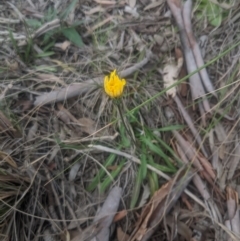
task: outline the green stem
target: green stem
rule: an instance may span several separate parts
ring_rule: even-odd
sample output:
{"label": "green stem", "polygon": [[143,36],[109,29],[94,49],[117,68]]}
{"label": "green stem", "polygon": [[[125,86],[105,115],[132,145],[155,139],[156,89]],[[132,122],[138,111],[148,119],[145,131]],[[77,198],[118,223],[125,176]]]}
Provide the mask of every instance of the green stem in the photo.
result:
{"label": "green stem", "polygon": [[120,117],[126,130],[134,144],[136,144],[136,143],[132,135],[132,134],[128,128],[125,122],[122,112],[118,103],[116,103],[118,110],[120,114]]}

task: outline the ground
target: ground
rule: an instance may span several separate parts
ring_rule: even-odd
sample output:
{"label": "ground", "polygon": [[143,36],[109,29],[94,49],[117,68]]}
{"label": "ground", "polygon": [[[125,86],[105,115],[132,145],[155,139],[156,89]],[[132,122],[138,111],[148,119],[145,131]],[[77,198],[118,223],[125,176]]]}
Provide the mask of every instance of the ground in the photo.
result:
{"label": "ground", "polygon": [[160,240],[240,240],[239,201],[239,162],[240,158],[239,129],[239,65],[240,27],[239,16],[240,2],[232,0],[198,0],[194,1],[168,0],[127,0],[123,1],[103,0],[86,1],[80,0],[13,0],[0,2],[0,147],[0,230],[0,240],[22,241],[29,240],[99,240],[127,240],[131,241]]}

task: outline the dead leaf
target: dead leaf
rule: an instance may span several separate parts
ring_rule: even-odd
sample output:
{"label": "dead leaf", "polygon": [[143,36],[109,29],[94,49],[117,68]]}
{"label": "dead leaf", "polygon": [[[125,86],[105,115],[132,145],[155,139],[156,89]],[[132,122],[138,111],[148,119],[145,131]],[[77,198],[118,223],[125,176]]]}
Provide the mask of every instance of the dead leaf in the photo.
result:
{"label": "dead leaf", "polygon": [[63,121],[64,123],[69,124],[71,119],[70,118],[66,112],[62,110],[58,111],[55,112],[57,117]]}
{"label": "dead leaf", "polygon": [[138,13],[136,8],[132,8],[126,5],[124,9],[124,12],[128,13],[135,17],[136,18],[140,17],[139,16],[139,13]]}
{"label": "dead leaf", "polygon": [[56,42],[55,47],[62,49],[63,51],[67,51],[66,50],[71,44],[71,42],[66,40],[67,41],[65,41],[62,43],[57,43]]}
{"label": "dead leaf", "polygon": [[227,204],[228,214],[228,218],[231,224],[231,229],[235,234],[239,235],[240,233],[240,226],[239,209],[238,207],[239,203],[238,194],[234,189],[229,186],[226,188],[227,198]]}
{"label": "dead leaf", "polygon": [[123,241],[128,240],[130,236],[122,231],[122,229],[119,225],[117,228],[117,240],[119,241]]}
{"label": "dead leaf", "polygon": [[149,10],[156,7],[161,6],[159,5],[163,4],[163,0],[158,0],[160,1],[153,2],[149,4],[149,5],[144,8],[144,11]]}
{"label": "dead leaf", "polygon": [[70,240],[73,241],[78,241],[82,240],[86,241],[84,240],[90,241],[88,240],[94,241],[96,240],[95,237],[99,232],[101,230],[101,226],[100,224],[102,220],[99,220],[99,221],[89,226],[85,229],[84,228],[83,232],[75,232],[72,239]]}
{"label": "dead leaf", "polygon": [[231,180],[233,177],[235,172],[238,168],[239,163],[240,159],[240,144],[237,142],[240,140],[236,140],[235,148],[234,153],[231,158],[228,165],[229,165],[229,169],[228,173],[227,180]]}
{"label": "dead leaf", "polygon": [[100,7],[102,6],[99,6],[95,7],[89,10],[90,11],[87,11],[83,12],[87,15],[91,15],[99,12],[104,12],[105,11],[104,8]]}
{"label": "dead leaf", "polygon": [[151,199],[148,203],[143,210],[134,230],[131,235],[131,241],[145,241],[149,239],[149,238],[154,232],[163,218],[163,215],[166,215],[178,199],[190,181],[192,179],[193,175],[189,169],[185,167],[179,170],[175,177],[168,182],[164,185],[157,191],[156,191]]}
{"label": "dead leaf", "polygon": [[117,222],[124,218],[127,214],[127,210],[123,210],[119,212],[115,215],[115,216],[113,220],[113,222]]}
{"label": "dead leaf", "polygon": [[75,118],[62,104],[58,103],[57,106],[59,110],[60,111],[56,111],[57,116],[64,122],[67,124],[72,124],[74,128],[75,127],[77,126],[80,127],[81,131],[91,135],[96,132],[96,125],[94,121],[89,118],[85,118],[85,117],[78,119]]}
{"label": "dead leaf", "polygon": [[36,121],[35,120],[32,126],[31,126],[28,132],[27,137],[27,141],[31,141],[36,135],[36,133],[38,129],[38,122]]}
{"label": "dead leaf", "polygon": [[95,216],[94,221],[95,222],[101,221],[100,223],[101,229],[97,235],[96,236],[97,240],[102,241],[108,241],[109,233],[109,228],[112,223],[114,217],[119,205],[122,195],[122,188],[115,186],[110,192],[97,216]]}
{"label": "dead leaf", "polygon": [[106,0],[94,0],[96,3],[104,5],[115,5],[117,2],[116,1]]}
{"label": "dead leaf", "polygon": [[82,127],[82,131],[90,135],[94,134],[96,131],[96,125],[94,121],[88,118],[80,118],[79,120],[78,118],[78,122]]}
{"label": "dead leaf", "polygon": [[[168,88],[174,84],[178,81],[178,76],[181,70],[183,63],[183,57],[181,56],[177,56],[179,57],[177,60],[177,64],[171,61],[170,63],[166,64],[163,70],[163,75],[164,87],[167,88]],[[177,93],[177,88],[178,87],[174,86],[173,87],[167,90],[166,93],[167,95],[171,97],[175,97]]]}
{"label": "dead leaf", "polygon": [[224,143],[223,143],[217,148],[216,149],[216,153],[221,160],[224,160],[226,152],[226,147]]}
{"label": "dead leaf", "polygon": [[79,169],[81,165],[82,164],[78,162],[74,164],[71,168],[69,174],[69,181],[74,181],[77,175]]}
{"label": "dead leaf", "polygon": [[66,86],[65,82],[58,77],[52,74],[37,74],[37,77],[41,79],[42,81],[47,82],[51,82],[60,84],[62,86]]}
{"label": "dead leaf", "polygon": [[0,151],[0,156],[1,162],[6,162],[10,165],[15,168],[17,168],[17,166],[16,162],[12,159],[10,155],[4,152]]}
{"label": "dead leaf", "polygon": [[[179,86],[179,92],[181,96],[186,97],[188,93],[189,89],[188,86],[187,81],[183,81],[185,82],[181,82]],[[179,73],[179,74],[178,78],[180,79],[184,78],[187,74],[187,72],[186,68],[183,63],[183,65]],[[181,58],[183,58],[183,54],[180,48],[175,48],[175,57],[177,60]]]}
{"label": "dead leaf", "polygon": [[129,6],[133,9],[134,8],[136,4],[136,0],[129,0],[127,1]]}
{"label": "dead leaf", "polygon": [[7,65],[10,69],[12,71],[17,71],[19,69],[19,65],[17,61],[14,60],[10,61],[10,62],[6,60],[7,64]]}
{"label": "dead leaf", "polygon": [[19,100],[16,104],[16,108],[20,110],[22,111],[20,112],[24,112],[31,109],[33,105],[33,102],[30,100]]}
{"label": "dead leaf", "polygon": [[61,241],[70,241],[71,239],[70,238],[70,234],[68,230],[64,230],[61,234]]}
{"label": "dead leaf", "polygon": [[184,240],[191,240],[192,235],[192,231],[191,230],[185,223],[178,220],[175,221],[173,216],[169,216],[167,217],[166,218],[166,222],[169,227],[171,227],[175,222],[175,226],[173,230],[172,228],[172,233],[174,233],[176,229],[178,233],[183,237],[184,237]]}
{"label": "dead leaf", "polygon": [[154,39],[159,46],[161,46],[162,45],[164,41],[164,37],[161,35],[156,34],[152,37],[154,37]]}
{"label": "dead leaf", "polygon": [[216,175],[211,164],[210,163],[206,158],[199,153],[198,154],[198,159],[205,170],[209,175],[212,179],[213,180],[215,180],[216,179]]}
{"label": "dead leaf", "polygon": [[139,208],[143,206],[144,206],[147,201],[147,199],[148,199],[150,195],[150,191],[149,186],[148,184],[144,185],[143,186],[143,193],[141,197],[141,199],[138,206]]}

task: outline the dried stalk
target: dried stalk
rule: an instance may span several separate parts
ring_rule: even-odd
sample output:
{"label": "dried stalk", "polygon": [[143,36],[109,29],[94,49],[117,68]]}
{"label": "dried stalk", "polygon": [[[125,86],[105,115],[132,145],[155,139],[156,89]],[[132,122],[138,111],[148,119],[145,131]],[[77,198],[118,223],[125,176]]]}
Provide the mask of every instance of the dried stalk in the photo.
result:
{"label": "dried stalk", "polygon": [[[65,88],[45,94],[41,95],[42,96],[37,96],[34,102],[34,106],[41,106],[43,105],[67,100],[67,99],[75,97],[85,93],[91,90],[95,90],[94,89],[103,82],[104,77],[102,76],[103,77],[99,77],[92,79],[87,80],[83,83],[75,83],[71,84]],[[130,75],[140,68],[147,64],[150,58],[150,54],[147,54],[147,55],[142,61],[127,69],[120,72],[119,75],[123,78],[124,78]]]}
{"label": "dried stalk", "polygon": [[238,198],[238,194],[233,188],[229,187],[226,188],[227,196],[227,203],[228,215],[228,219],[230,222],[230,230],[234,232],[235,235],[240,235],[240,221],[239,217]]}
{"label": "dried stalk", "polygon": [[[191,17],[192,4],[192,0],[188,0],[184,3],[183,12],[183,18],[184,24],[189,42],[196,62],[197,68],[201,68],[204,64],[200,48],[197,42],[192,30]],[[217,97],[216,93],[208,74],[206,68],[204,68],[199,71],[201,78],[203,84],[207,91],[214,95],[216,97]]]}
{"label": "dried stalk", "polygon": [[[195,174],[193,178],[193,182],[196,187],[200,193],[201,195],[206,201],[210,199],[210,194],[207,189],[206,184],[205,185],[201,178],[198,174]],[[185,155],[183,151],[179,145],[177,144],[176,143],[177,149],[177,150],[180,156],[182,161],[186,164],[189,164],[188,158]]]}
{"label": "dried stalk", "polygon": [[191,118],[188,113],[183,106],[181,101],[177,95],[176,94],[173,98],[179,109],[183,117],[191,131],[198,144],[204,155],[204,156],[208,157],[208,155],[204,147],[203,142],[199,134],[199,133],[195,127]]}
{"label": "dried stalk", "polygon": [[[179,29],[180,37],[183,48],[183,52],[184,52],[187,69],[189,74],[197,70],[198,69],[195,60],[188,38],[184,23],[182,16],[182,12],[181,5],[179,0],[167,0],[169,6],[176,21],[177,25]],[[202,84],[201,79],[199,73],[195,73],[195,74],[189,77],[190,86],[193,99],[194,100],[198,99],[206,95],[204,88]],[[202,99],[202,102],[205,112],[210,112],[210,105],[207,99]]]}

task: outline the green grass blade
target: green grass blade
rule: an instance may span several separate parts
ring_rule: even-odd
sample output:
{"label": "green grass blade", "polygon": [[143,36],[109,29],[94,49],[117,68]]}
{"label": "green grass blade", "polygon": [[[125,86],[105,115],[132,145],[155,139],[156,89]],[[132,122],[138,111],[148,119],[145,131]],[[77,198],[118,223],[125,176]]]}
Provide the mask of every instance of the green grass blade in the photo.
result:
{"label": "green grass blade", "polygon": [[42,24],[39,20],[35,19],[25,19],[25,21],[28,27],[30,27],[34,29],[40,28],[42,25]]}
{"label": "green grass blade", "polygon": [[65,28],[61,30],[64,36],[68,39],[74,44],[78,47],[80,48],[84,46],[81,36],[79,34],[76,30],[77,29],[70,27],[72,28]]}
{"label": "green grass blade", "polygon": [[74,8],[76,4],[78,1],[79,0],[73,0],[69,5],[64,12],[61,13],[59,17],[60,17],[61,20],[65,20]]}
{"label": "green grass blade", "polygon": [[142,164],[138,170],[137,177],[136,175],[135,183],[131,199],[130,205],[130,209],[133,209],[136,205],[137,202],[139,198],[140,189],[142,184],[143,178],[142,171],[143,173],[142,169],[142,167],[143,169]]}
{"label": "green grass blade", "polygon": [[29,63],[30,61],[30,59],[29,59],[31,55],[33,47],[33,42],[32,38],[29,38],[27,42],[27,48],[25,52],[25,61]]}
{"label": "green grass blade", "polygon": [[176,172],[176,168],[170,168],[166,166],[162,165],[159,164],[154,162],[152,156],[149,156],[148,163],[148,164],[161,171],[165,173],[174,173]]}
{"label": "green grass blade", "polygon": [[20,57],[20,52],[16,41],[13,36],[13,34],[11,30],[9,30],[9,37],[16,52]]}
{"label": "green grass blade", "polygon": [[47,51],[55,45],[55,40],[52,41],[48,43],[48,44],[44,46],[43,51],[46,52]]}
{"label": "green grass blade", "polygon": [[127,136],[126,135],[126,131],[124,126],[121,122],[119,130],[121,138],[121,143],[123,147],[127,148],[131,146],[131,142]]}
{"label": "green grass blade", "polygon": [[164,132],[176,130],[181,130],[186,126],[182,125],[171,125],[173,126],[168,126],[160,128],[155,129],[159,131],[161,132]]}
{"label": "green grass blade", "polygon": [[[103,178],[105,174],[105,171],[102,167],[94,178],[92,182],[87,186],[86,190],[89,192],[93,191],[97,186],[100,182],[102,178]],[[106,169],[109,165],[113,165],[112,164],[116,158],[116,154],[110,154],[106,161],[105,161],[103,165]]]}
{"label": "green grass blade", "polygon": [[175,168],[168,157],[161,149],[161,148],[152,143],[148,138],[144,137],[141,138],[141,139],[151,151],[163,158],[163,159],[168,166],[169,167],[173,169],[175,169]]}
{"label": "green grass blade", "polygon": [[159,189],[158,178],[156,173],[152,172],[149,171],[147,175],[149,187],[150,189],[151,196],[153,196],[156,190],[157,191]]}
{"label": "green grass blade", "polygon": [[147,157],[145,153],[146,153],[143,149],[143,152],[140,157],[141,162],[141,166],[143,181],[146,177],[147,173]]}
{"label": "green grass blade", "polygon": [[113,179],[118,176],[122,169],[126,161],[127,160],[123,159],[118,166],[116,170],[115,170],[110,173],[111,175],[111,179],[109,176],[101,183],[100,188],[100,193],[102,193],[109,187],[112,182]]}
{"label": "green grass blade", "polygon": [[55,54],[55,52],[51,51],[47,52],[45,52],[35,55],[36,58],[39,58],[51,56]]}

